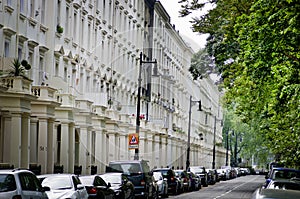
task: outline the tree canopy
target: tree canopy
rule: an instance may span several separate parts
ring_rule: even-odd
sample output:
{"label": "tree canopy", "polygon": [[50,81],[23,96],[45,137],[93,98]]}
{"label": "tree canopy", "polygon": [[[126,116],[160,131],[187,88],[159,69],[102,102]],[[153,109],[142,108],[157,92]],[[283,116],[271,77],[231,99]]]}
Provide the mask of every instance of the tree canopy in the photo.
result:
{"label": "tree canopy", "polygon": [[224,101],[225,107],[229,109],[233,107],[236,115],[240,118],[241,122],[251,126],[251,135],[260,139],[262,145],[278,156],[282,162],[289,166],[300,166],[300,160],[300,96],[300,23],[300,0],[209,0],[203,3],[197,0],[181,0],[182,9],[180,15],[185,16],[198,9],[203,9],[206,4],[213,4],[214,8],[205,15],[192,19],[193,31],[210,34],[207,40],[206,50],[213,59],[218,70],[222,74],[223,84],[226,91]]}

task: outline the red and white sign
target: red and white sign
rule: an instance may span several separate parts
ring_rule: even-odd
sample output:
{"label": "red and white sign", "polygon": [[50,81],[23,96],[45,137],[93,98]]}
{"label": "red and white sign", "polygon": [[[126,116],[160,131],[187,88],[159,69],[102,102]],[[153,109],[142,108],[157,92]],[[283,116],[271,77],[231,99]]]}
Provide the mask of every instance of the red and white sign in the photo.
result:
{"label": "red and white sign", "polygon": [[129,134],[129,149],[138,149],[139,142],[139,138],[137,133],[132,133],[134,134]]}

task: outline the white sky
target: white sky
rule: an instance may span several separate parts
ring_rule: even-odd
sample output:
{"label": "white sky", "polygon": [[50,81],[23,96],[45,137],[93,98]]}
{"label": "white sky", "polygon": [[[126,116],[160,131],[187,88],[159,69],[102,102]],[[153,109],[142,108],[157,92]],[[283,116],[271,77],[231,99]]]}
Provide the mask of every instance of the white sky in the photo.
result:
{"label": "white sky", "polygon": [[[190,45],[194,50],[196,53],[200,48],[204,48],[206,41],[207,35],[201,35],[198,33],[193,32],[191,28],[192,24],[189,21],[191,20],[191,16],[183,17],[179,17],[180,3],[179,5],[178,0],[160,0],[161,4],[162,4],[169,15],[171,19],[171,24],[175,24],[175,28],[177,31],[178,29],[180,34],[185,41],[190,44]],[[200,12],[196,12],[198,13],[192,13],[195,15],[199,14],[198,15],[198,16],[202,13]]]}

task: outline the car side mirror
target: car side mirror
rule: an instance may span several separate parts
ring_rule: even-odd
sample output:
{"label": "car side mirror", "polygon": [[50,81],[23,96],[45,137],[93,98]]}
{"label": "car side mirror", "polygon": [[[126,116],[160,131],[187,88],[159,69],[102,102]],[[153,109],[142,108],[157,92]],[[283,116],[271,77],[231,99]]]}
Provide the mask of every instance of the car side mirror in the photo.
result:
{"label": "car side mirror", "polygon": [[153,171],[149,171],[148,174],[151,176],[153,176]]}
{"label": "car side mirror", "polygon": [[110,188],[111,187],[111,183],[109,182],[108,181],[107,188]]}
{"label": "car side mirror", "polygon": [[265,176],[265,179],[268,179],[269,177],[269,175],[267,173]]}
{"label": "car side mirror", "polygon": [[50,187],[46,186],[44,187],[42,187],[42,192],[49,191],[50,191]]}
{"label": "car side mirror", "polygon": [[83,184],[79,184],[75,187],[78,187],[75,189],[79,190],[84,189],[85,186]]}

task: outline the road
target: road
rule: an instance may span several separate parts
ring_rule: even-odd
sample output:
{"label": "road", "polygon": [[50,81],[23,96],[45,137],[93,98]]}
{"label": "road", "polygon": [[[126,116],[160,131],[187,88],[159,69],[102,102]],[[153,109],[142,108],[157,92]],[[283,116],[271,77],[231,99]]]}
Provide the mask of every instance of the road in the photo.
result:
{"label": "road", "polygon": [[185,193],[178,195],[173,195],[169,196],[169,198],[174,199],[251,199],[253,193],[258,187],[262,185],[265,179],[263,175],[251,175],[247,176],[244,176],[233,179],[232,180],[224,181],[219,182],[214,185],[210,185],[207,187],[203,187],[198,191],[191,192]]}

